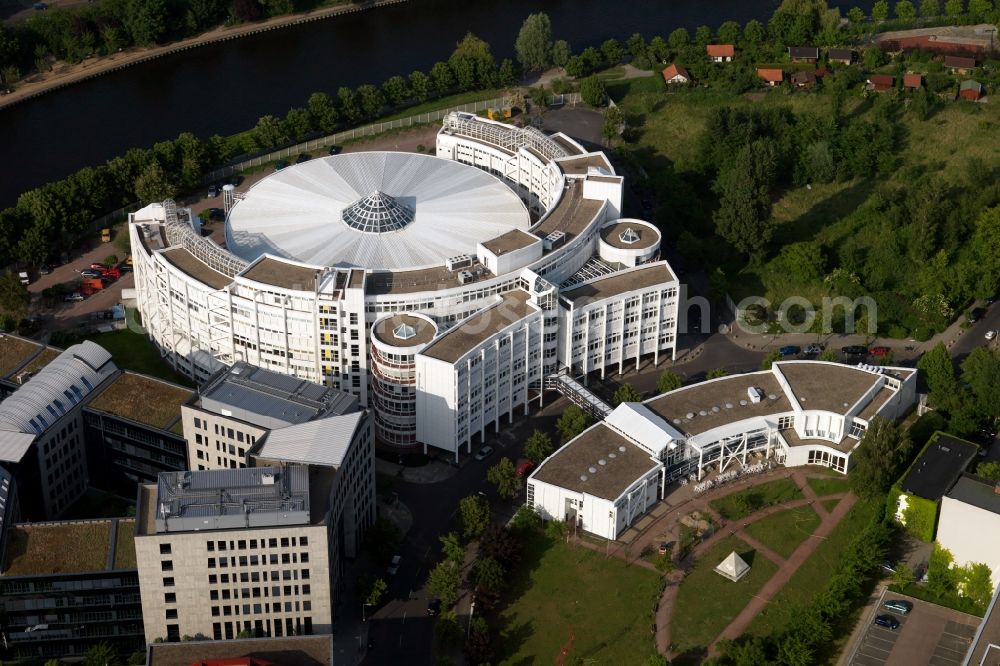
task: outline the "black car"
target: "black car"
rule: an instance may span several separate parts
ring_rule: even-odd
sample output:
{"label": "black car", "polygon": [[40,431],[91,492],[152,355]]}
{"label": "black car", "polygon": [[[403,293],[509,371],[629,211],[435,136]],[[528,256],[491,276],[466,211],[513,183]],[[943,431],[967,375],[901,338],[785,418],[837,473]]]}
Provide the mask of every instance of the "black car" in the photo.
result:
{"label": "black car", "polygon": [[208,211],[208,219],[212,221],[223,221],[225,218],[225,211],[220,208],[210,208]]}
{"label": "black car", "polygon": [[298,164],[308,161],[312,158],[308,153],[302,153],[298,155],[295,163]]}
{"label": "black car", "polygon": [[328,154],[331,155],[337,155],[341,153],[342,151],[342,147],[340,146],[333,146],[329,149]]}
{"label": "black car", "polygon": [[968,317],[968,322],[971,324],[978,322],[985,313],[985,308],[974,308],[969,312]]}
{"label": "black car", "polygon": [[867,346],[859,345],[850,345],[842,347],[841,352],[846,355],[851,356],[866,356],[868,352]]}
{"label": "black car", "polygon": [[429,600],[426,610],[427,616],[436,616],[439,614],[441,606],[441,600],[436,598]]}
{"label": "black car", "polygon": [[874,624],[891,630],[895,630],[899,627],[900,623],[896,618],[890,615],[879,615],[874,619]]}

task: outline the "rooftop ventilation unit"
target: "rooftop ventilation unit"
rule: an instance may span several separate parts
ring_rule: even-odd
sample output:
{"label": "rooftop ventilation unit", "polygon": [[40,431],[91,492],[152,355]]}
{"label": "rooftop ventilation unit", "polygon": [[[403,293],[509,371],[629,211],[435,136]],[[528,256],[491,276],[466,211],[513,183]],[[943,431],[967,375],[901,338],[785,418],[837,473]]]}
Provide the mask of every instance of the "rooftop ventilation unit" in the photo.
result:
{"label": "rooftop ventilation unit", "polygon": [[265,473],[261,475],[261,484],[270,486],[275,484],[275,475],[271,473]]}
{"label": "rooftop ventilation unit", "polygon": [[747,392],[749,399],[751,403],[756,404],[760,403],[763,397],[763,392],[755,387],[748,387]]}
{"label": "rooftop ventilation unit", "polygon": [[543,248],[546,250],[552,250],[564,244],[566,240],[566,234],[562,231],[557,231],[550,232],[543,240]]}
{"label": "rooftop ventilation unit", "polygon": [[458,273],[458,280],[460,284],[466,284],[474,280],[474,276],[472,272],[465,270]]}
{"label": "rooftop ventilation unit", "polygon": [[475,259],[473,256],[466,254],[462,255],[459,255],[452,257],[446,259],[446,266],[448,271],[452,272],[469,267],[474,263]]}

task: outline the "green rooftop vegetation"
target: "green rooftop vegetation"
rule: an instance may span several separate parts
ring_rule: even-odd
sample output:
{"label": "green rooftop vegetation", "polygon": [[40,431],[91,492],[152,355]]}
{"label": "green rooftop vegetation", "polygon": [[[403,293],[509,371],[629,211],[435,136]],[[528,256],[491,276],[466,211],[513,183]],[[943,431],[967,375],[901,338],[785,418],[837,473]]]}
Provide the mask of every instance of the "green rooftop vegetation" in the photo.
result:
{"label": "green rooftop vegetation", "polygon": [[33,375],[37,373],[59,356],[61,351],[49,348],[45,348],[27,363],[24,367],[20,369],[20,372],[27,372]]}
{"label": "green rooftop vegetation", "polygon": [[108,521],[87,521],[85,522],[41,524],[19,524],[10,529],[7,551],[7,561],[4,575],[13,576],[81,572],[102,570],[106,568],[112,522]]}
{"label": "green rooftop vegetation", "polygon": [[134,538],[135,532],[135,520],[119,520],[117,531],[114,564],[114,569],[129,569],[137,567]]}
{"label": "green rooftop vegetation", "polygon": [[6,377],[12,373],[22,365],[41,345],[37,343],[14,337],[6,334],[0,334],[0,376]]}
{"label": "green rooftop vegetation", "polygon": [[154,427],[164,429],[169,427],[180,418],[180,406],[194,394],[190,389],[169,384],[146,376],[129,373],[123,373],[116,379],[89,404],[91,408],[112,414]]}

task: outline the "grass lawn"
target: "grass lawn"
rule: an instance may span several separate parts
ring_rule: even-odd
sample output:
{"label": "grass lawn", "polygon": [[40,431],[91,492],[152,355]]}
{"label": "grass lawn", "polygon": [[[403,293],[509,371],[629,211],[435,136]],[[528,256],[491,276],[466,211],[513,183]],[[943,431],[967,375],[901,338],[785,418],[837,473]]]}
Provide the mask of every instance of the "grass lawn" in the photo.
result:
{"label": "grass lawn", "polygon": [[807,478],[807,483],[819,497],[850,491],[850,484],[847,478],[842,476],[837,478]]}
{"label": "grass lawn", "polygon": [[113,360],[118,367],[149,375],[185,386],[193,387],[194,385],[190,380],[177,373],[163,360],[154,344],[145,336],[126,329],[107,333],[98,333],[87,338],[107,349],[112,354]]}
{"label": "grass lawn", "polygon": [[746,532],[782,556],[787,558],[820,524],[820,518],[810,506],[803,506],[776,513],[752,524],[746,528]]}
{"label": "grass lawn", "polygon": [[765,610],[753,620],[747,631],[750,635],[761,636],[777,634],[795,622],[803,607],[812,601],[816,594],[824,588],[832,573],[836,571],[843,550],[871,520],[877,508],[873,505],[859,501],[831,533],[777,594]]}
{"label": "grass lawn", "polygon": [[[737,615],[766,582],[778,569],[777,565],[766,558],[758,555],[743,541],[735,537],[727,537],[711,548],[700,557],[680,586],[673,618],[672,635],[675,649],[681,652],[699,652],[708,646]],[[714,571],[715,567],[734,550],[751,566],[751,571],[736,583],[726,579]]]}
{"label": "grass lawn", "polygon": [[842,500],[836,499],[829,499],[825,500],[821,500],[821,504],[828,512],[832,512],[840,502]]}
{"label": "grass lawn", "polygon": [[738,519],[765,507],[796,499],[800,499],[804,496],[791,478],[784,478],[757,485],[734,494],[711,501],[710,505],[724,517],[728,519]]}
{"label": "grass lawn", "polygon": [[624,664],[641,664],[656,651],[650,628],[654,604],[660,595],[662,577],[644,568],[625,565],[622,561],[591,550],[550,541],[539,533],[528,538],[520,564],[509,576],[512,596],[517,597],[499,614],[500,636],[497,654],[497,664],[553,663],[564,648],[568,650],[567,663]]}

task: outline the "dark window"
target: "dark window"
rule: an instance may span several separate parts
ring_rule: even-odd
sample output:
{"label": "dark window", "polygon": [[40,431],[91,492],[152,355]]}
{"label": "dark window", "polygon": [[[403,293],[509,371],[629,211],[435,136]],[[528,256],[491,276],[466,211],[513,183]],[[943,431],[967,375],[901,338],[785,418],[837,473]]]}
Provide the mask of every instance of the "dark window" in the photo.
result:
{"label": "dark window", "polygon": [[302,569],[301,572],[301,578],[304,580],[308,580],[310,577],[309,573],[309,569]]}
{"label": "dark window", "polygon": [[302,546],[307,546],[308,544],[308,538],[304,536],[299,538],[299,545]]}
{"label": "dark window", "polygon": [[216,568],[216,559],[214,558],[208,558],[207,563],[208,568]]}
{"label": "dark window", "polygon": [[308,635],[312,635],[312,621],[310,616],[306,616],[303,620],[304,624],[304,634]]}
{"label": "dark window", "polygon": [[180,640],[180,636],[179,625],[175,624],[167,624],[167,640],[171,642],[176,642]]}
{"label": "dark window", "polygon": [[217,577],[215,574],[211,574],[210,576],[209,574],[208,580],[209,584],[216,584],[217,582]]}
{"label": "dark window", "polygon": [[176,603],[176,594],[171,592],[169,593],[165,593],[164,598],[164,602],[169,604]]}
{"label": "dark window", "polygon": [[276,548],[278,543],[276,538],[270,538],[268,543],[270,548]]}
{"label": "dark window", "polygon": [[219,591],[217,590],[211,590],[210,593],[210,599],[214,601],[219,599]]}
{"label": "dark window", "polygon": [[[302,585],[302,594],[305,595],[309,595],[311,592],[311,585],[309,584],[306,584]],[[308,610],[310,609],[305,609]]]}
{"label": "dark window", "polygon": [[173,571],[173,565],[171,560],[161,561],[161,571]]}
{"label": "dark window", "polygon": [[289,547],[289,538],[285,537],[281,539],[281,548],[285,548]]}
{"label": "dark window", "polygon": [[[222,640],[222,634],[221,623],[215,622],[213,625],[213,635],[215,640]],[[213,616],[218,616],[218,608],[213,606]]]}
{"label": "dark window", "polygon": [[303,563],[308,563],[309,561],[309,554],[306,552],[304,552],[300,554],[300,562]]}
{"label": "dark window", "polygon": [[165,613],[166,619],[170,620],[173,619],[177,619],[178,615],[177,609],[167,609]]}
{"label": "dark window", "polygon": [[247,542],[245,540],[241,540],[239,541],[238,542],[238,548],[241,549],[246,549],[247,545],[246,546]]}
{"label": "dark window", "polygon": [[167,543],[161,543],[159,546],[161,556],[162,555],[167,555],[171,554],[171,544]]}
{"label": "dark window", "polygon": [[175,585],[174,578],[172,577],[164,577],[163,580],[163,586],[166,587],[172,587]]}
{"label": "dark window", "polygon": [[215,551],[215,544],[213,541],[209,541],[208,543],[207,541],[207,549],[210,553]]}

